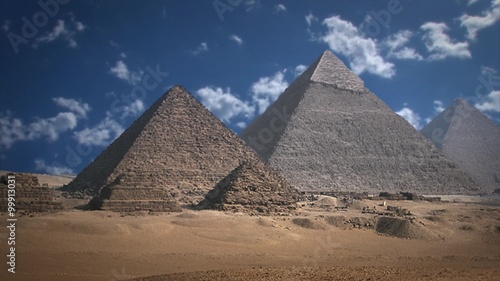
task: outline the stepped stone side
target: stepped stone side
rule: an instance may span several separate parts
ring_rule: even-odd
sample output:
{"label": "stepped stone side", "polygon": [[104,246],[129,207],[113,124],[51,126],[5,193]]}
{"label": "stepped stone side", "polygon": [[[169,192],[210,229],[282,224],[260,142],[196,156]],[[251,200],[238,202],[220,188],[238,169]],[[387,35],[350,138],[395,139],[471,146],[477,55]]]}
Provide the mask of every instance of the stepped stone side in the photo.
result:
{"label": "stepped stone side", "polygon": [[[55,211],[63,209],[62,202],[54,200],[54,191],[48,187],[40,185],[37,177],[35,176],[20,174],[13,174],[15,177],[15,207],[16,211],[43,212]],[[8,183],[7,176],[0,176],[0,212],[7,212],[8,208]]]}
{"label": "stepped stone side", "polygon": [[171,200],[186,203],[198,203],[200,199],[243,160],[255,160],[259,157],[242,140],[181,86],[176,86],[156,102],[92,163],[66,188],[70,190],[90,190],[94,195],[99,193],[100,201],[104,202],[137,200],[140,206],[145,206],[142,201]]}
{"label": "stepped stone side", "polygon": [[436,145],[436,147],[440,148],[447,157],[455,162],[460,168],[468,173],[482,188],[482,192],[491,193],[495,189],[500,188],[500,127],[476,108],[463,99],[456,99],[453,104],[439,115],[422,129],[421,133]]}
{"label": "stepped stone side", "polygon": [[[478,186],[451,161],[447,158],[407,122],[354,78],[346,74],[345,65],[339,70],[342,75],[338,74],[336,69],[329,69],[330,65],[323,62],[325,54],[290,86],[266,112],[281,112],[285,107],[290,114],[282,126],[267,138],[258,138],[263,132],[272,131],[272,115],[265,113],[259,117],[243,132],[242,137],[263,159],[279,172],[292,184],[302,190],[315,190],[319,189],[339,191],[370,192],[388,191],[393,192],[405,191],[429,194],[467,193],[478,191]],[[345,82],[339,81],[315,82],[310,77],[311,73],[321,73],[324,77],[329,73],[334,77],[347,76],[346,86],[340,87]]]}
{"label": "stepped stone side", "polygon": [[201,209],[213,209],[227,211],[238,211],[252,214],[267,215],[281,213],[289,213],[294,211],[297,207],[296,203],[302,196],[296,189],[291,186],[277,173],[268,166],[259,160],[258,162],[244,162],[230,173],[230,174],[217,184],[215,188],[208,193],[205,198],[197,207]]}

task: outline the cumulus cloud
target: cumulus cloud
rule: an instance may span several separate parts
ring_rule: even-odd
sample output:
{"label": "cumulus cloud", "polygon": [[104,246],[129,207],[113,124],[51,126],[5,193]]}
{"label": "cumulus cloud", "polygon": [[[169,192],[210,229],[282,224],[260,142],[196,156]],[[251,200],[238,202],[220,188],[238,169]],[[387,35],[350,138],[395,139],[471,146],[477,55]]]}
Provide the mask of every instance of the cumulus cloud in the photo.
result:
{"label": "cumulus cloud", "polygon": [[242,115],[246,118],[250,118],[254,114],[255,108],[232,94],[230,88],[228,88],[224,91],[223,89],[218,87],[216,88],[208,86],[197,90],[196,94],[200,97],[200,99],[203,105],[208,109],[221,120],[228,122],[234,117]]}
{"label": "cumulus cloud", "polygon": [[[493,0],[491,6],[487,10],[483,11],[481,16],[473,16],[466,14],[464,14],[458,18],[462,27],[466,28],[467,32],[466,37],[470,40],[475,40],[478,32],[479,31],[493,25],[500,20],[500,1],[496,0]],[[469,5],[475,3],[475,1],[469,1]]]}
{"label": "cumulus cloud", "polygon": [[60,38],[67,42],[68,47],[75,48],[78,46],[76,41],[75,36],[78,32],[83,32],[86,27],[82,22],[75,20],[74,16],[71,17],[69,26],[65,21],[61,19],[57,20],[56,24],[52,30],[36,38],[33,47],[36,48],[42,44],[47,44],[52,42]]}
{"label": "cumulus cloud", "polygon": [[138,115],[142,113],[145,109],[145,107],[143,101],[139,99],[136,99],[130,104],[122,107],[117,111],[122,112],[121,119],[124,119],[130,116],[133,117]]}
{"label": "cumulus cloud", "polygon": [[236,35],[232,35],[228,38],[231,40],[237,43],[238,45],[242,45],[243,43],[243,42],[242,38]]}
{"label": "cumulus cloud", "polygon": [[287,11],[287,9],[285,5],[281,4],[277,4],[276,6],[275,4],[275,11],[276,13],[283,12]]}
{"label": "cumulus cloud", "polygon": [[38,159],[34,160],[36,170],[41,172],[55,175],[68,174],[74,174],[74,171],[70,168],[57,163],[53,163],[53,165],[49,165],[45,162],[46,161],[41,159]]}
{"label": "cumulus cloud", "polygon": [[87,118],[87,114],[92,108],[86,103],[72,99],[60,97],[56,97],[51,100],[60,107],[70,110],[67,112],[58,112],[55,116],[46,118],[36,118],[33,122],[25,124],[21,119],[13,117],[12,113],[0,114],[0,147],[8,149],[15,143],[21,141],[31,141],[41,139],[45,139],[50,142],[57,140],[61,134],[69,131],[73,131],[78,125],[80,119]]}
{"label": "cumulus cloud", "polygon": [[419,28],[424,31],[423,39],[425,46],[430,53],[429,60],[442,60],[449,57],[464,58],[470,58],[471,54],[468,48],[469,46],[468,42],[454,42],[446,33],[450,28],[444,23],[427,22]]}
{"label": "cumulus cloud", "polygon": [[56,104],[64,108],[66,108],[75,113],[79,116],[86,118],[87,117],[87,113],[92,109],[89,105],[89,104],[74,100],[75,99],[69,99],[61,97],[57,97],[52,99]]}
{"label": "cumulus cloud", "polygon": [[242,129],[246,128],[247,125],[246,122],[239,122],[235,125],[238,127]]}
{"label": "cumulus cloud", "polygon": [[475,104],[475,107],[484,112],[500,112],[500,91],[496,90],[497,91],[492,91],[486,96],[482,99],[482,101]]}
{"label": "cumulus cloud", "polygon": [[415,49],[404,46],[409,43],[409,42],[413,34],[410,30],[402,30],[395,34],[388,37],[383,43],[389,48],[388,56],[398,59],[417,60],[422,60],[423,58]]}
{"label": "cumulus cloud", "polygon": [[399,115],[402,117],[407,121],[414,127],[418,130],[422,129],[421,118],[419,115],[406,105],[401,109],[395,113]]}
{"label": "cumulus cloud", "polygon": [[90,128],[86,128],[82,130],[78,131],[74,133],[74,139],[80,144],[86,145],[105,146],[109,145],[113,141],[117,138],[123,133],[124,129],[118,122],[111,117],[108,112],[108,115],[96,125]]}
{"label": "cumulus cloud", "polygon": [[284,78],[284,72],[278,71],[274,76],[264,77],[259,78],[257,82],[253,83],[251,87],[252,97],[253,101],[258,105],[260,114],[264,112],[279,96],[287,88],[289,84]]}
{"label": "cumulus cloud", "polygon": [[434,100],[433,103],[434,114],[437,115],[439,114],[446,109],[444,106],[443,102],[438,100]]}
{"label": "cumulus cloud", "polygon": [[344,20],[338,16],[332,16],[332,17],[324,19],[323,24],[328,28],[328,32],[317,39],[320,41],[328,44],[330,49],[347,57],[350,61],[350,66],[353,72],[359,75],[364,72],[368,72],[386,78],[392,78],[395,74],[395,69],[394,64],[385,61],[383,57],[379,53],[379,49],[376,40],[367,37],[355,26],[351,22]]}
{"label": "cumulus cloud", "polygon": [[204,52],[208,52],[209,51],[208,46],[206,42],[202,42],[196,49],[191,51],[191,54],[195,56],[196,56]]}
{"label": "cumulus cloud", "polygon": [[295,77],[297,77],[301,75],[307,68],[307,66],[300,64],[301,65],[297,65],[294,70],[295,74]]}
{"label": "cumulus cloud", "polygon": [[118,78],[125,81],[131,85],[135,85],[140,81],[143,74],[143,71],[135,72],[129,70],[127,65],[121,60],[120,60],[116,62],[115,66],[114,66],[110,68],[109,73]]}
{"label": "cumulus cloud", "polygon": [[60,134],[73,129],[77,126],[78,120],[77,116],[72,112],[62,112],[53,117],[43,119],[39,118],[35,121],[26,125],[18,118],[14,118],[10,112],[5,115],[0,115],[0,145],[7,149],[8,149],[15,143],[19,141],[25,141],[34,140],[42,138],[45,138],[49,141],[53,141],[57,140]]}

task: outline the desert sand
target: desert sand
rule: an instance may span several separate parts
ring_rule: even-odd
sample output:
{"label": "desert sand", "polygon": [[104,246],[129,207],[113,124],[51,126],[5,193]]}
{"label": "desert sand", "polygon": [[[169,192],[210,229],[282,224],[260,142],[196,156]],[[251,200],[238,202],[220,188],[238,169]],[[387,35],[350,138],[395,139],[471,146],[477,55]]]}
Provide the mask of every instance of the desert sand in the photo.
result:
{"label": "desert sand", "polygon": [[[304,206],[293,216],[257,217],[239,213],[226,213],[215,211],[197,211],[186,209],[181,213],[168,213],[127,215],[113,212],[72,210],[55,213],[36,214],[19,218],[16,233],[17,261],[15,274],[7,273],[5,265],[7,246],[5,234],[0,237],[2,268],[0,280],[238,280],[497,280],[500,275],[500,207],[473,203],[433,203],[421,201],[388,201],[388,204],[408,208],[412,213],[418,234],[412,240],[379,234],[374,228],[377,214],[361,214],[361,207],[366,206],[382,209],[379,201],[357,201],[346,212],[327,205],[336,203],[333,198],[324,198],[312,206]],[[0,220],[6,223],[6,215],[2,214]]]}

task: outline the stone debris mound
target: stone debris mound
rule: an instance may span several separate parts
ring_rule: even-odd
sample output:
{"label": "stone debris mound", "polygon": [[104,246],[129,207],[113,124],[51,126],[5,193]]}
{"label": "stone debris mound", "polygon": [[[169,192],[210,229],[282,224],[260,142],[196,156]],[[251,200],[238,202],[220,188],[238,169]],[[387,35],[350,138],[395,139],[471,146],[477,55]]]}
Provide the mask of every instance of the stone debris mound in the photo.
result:
{"label": "stone debris mound", "polygon": [[500,127],[480,111],[465,100],[463,99],[456,99],[450,107],[445,110],[424,127],[420,132],[425,136],[439,148],[447,157],[455,162],[461,169],[465,171],[482,187],[482,191],[486,193],[491,193],[496,189],[500,188]]}
{"label": "stone debris mound", "polygon": [[283,94],[244,130],[242,137],[268,164],[279,172],[292,184],[300,190],[319,190],[365,192],[374,193],[382,191],[407,191],[425,194],[475,193],[480,189],[468,175],[461,170],[405,120],[365,87],[363,81],[346,67],[333,53],[327,51],[285,90]]}
{"label": "stone debris mound", "polygon": [[383,216],[378,218],[375,229],[378,233],[394,237],[401,238],[412,239],[431,240],[435,240],[438,236],[427,229],[421,224],[414,219],[410,219],[394,217],[389,217]]}
{"label": "stone debris mound", "polygon": [[[10,175],[15,176],[15,207],[16,211],[35,212],[44,212],[55,211],[63,209],[62,202],[55,199],[54,190],[53,190],[46,186],[42,186],[39,182],[36,176],[15,173],[17,174],[11,173]],[[8,174],[0,177],[0,211],[7,212],[8,209]]]}
{"label": "stone debris mound", "polygon": [[297,207],[296,202],[301,198],[301,194],[293,187],[288,184],[283,178],[260,160],[251,162],[247,161],[243,162],[216,185],[215,188],[208,193],[205,198],[197,207],[199,209],[213,209],[227,211],[235,211],[258,215],[265,215],[285,213],[288,214],[294,211]]}
{"label": "stone debris mound", "polygon": [[184,203],[190,204],[197,203],[211,189],[243,160],[259,160],[258,156],[232,131],[228,128],[182,86],[174,86],[147,110],[117,139],[90,164],[69,184],[61,190],[71,192],[86,192],[96,197],[91,203],[91,207],[116,211],[181,211],[179,204]]}

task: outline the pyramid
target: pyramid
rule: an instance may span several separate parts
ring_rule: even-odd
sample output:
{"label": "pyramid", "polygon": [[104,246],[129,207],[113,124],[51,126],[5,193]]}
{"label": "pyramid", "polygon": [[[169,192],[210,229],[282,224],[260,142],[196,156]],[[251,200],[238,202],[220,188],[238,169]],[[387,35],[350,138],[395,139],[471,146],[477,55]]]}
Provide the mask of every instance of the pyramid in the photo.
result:
{"label": "pyramid", "polygon": [[181,86],[175,86],[159,99],[147,110],[118,138],[76,177],[64,190],[86,192],[98,196],[92,203],[93,207],[121,211],[146,210],[167,211],[179,211],[179,202],[196,203],[196,198],[200,199],[243,160],[255,160],[259,157],[242,140]]}
{"label": "pyramid", "polygon": [[408,191],[429,194],[468,193],[477,191],[477,185],[449,159],[448,159],[406,121],[364,86],[364,82],[352,72],[331,51],[327,51],[300,76],[294,81],[266,111],[249,125],[242,134],[242,138],[268,163],[279,172],[293,185],[302,190],[353,191],[357,192]]}
{"label": "pyramid", "polygon": [[447,157],[455,162],[460,168],[468,173],[482,188],[484,192],[490,193],[495,189],[500,188],[500,127],[480,111],[463,99],[456,99],[451,106],[441,113],[420,131],[425,136],[444,152]]}
{"label": "pyramid", "polygon": [[213,209],[227,211],[235,211],[248,213],[258,215],[266,215],[293,212],[297,207],[296,203],[302,195],[299,192],[284,180],[278,173],[274,171],[262,161],[250,162],[246,161],[241,164],[222,180],[206,195],[204,200],[199,203],[198,209]]}

